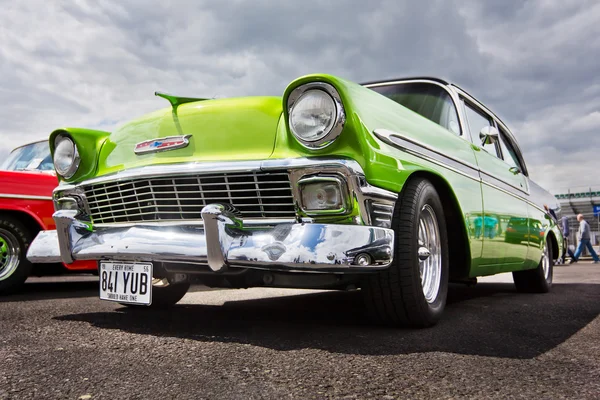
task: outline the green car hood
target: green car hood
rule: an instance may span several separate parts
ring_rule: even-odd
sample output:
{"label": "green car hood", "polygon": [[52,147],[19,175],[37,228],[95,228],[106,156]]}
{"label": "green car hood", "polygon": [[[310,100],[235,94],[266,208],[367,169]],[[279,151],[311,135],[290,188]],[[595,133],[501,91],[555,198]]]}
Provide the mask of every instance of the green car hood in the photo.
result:
{"label": "green car hood", "polygon": [[[156,164],[226,160],[248,160],[269,158],[273,150],[277,133],[277,126],[282,113],[282,99],[278,97],[246,97],[209,100],[184,104],[174,108],[162,109],[127,123],[111,133],[102,147],[99,155],[97,176],[130,168]],[[135,156],[134,149],[136,144],[148,140],[180,135],[191,135],[188,146],[184,148]]]}

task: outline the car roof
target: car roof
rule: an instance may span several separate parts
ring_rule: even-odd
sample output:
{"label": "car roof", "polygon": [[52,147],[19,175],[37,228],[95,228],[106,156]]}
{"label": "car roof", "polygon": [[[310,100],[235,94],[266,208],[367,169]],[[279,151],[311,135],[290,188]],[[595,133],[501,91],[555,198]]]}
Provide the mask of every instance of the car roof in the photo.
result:
{"label": "car roof", "polygon": [[438,77],[426,76],[417,76],[415,77],[407,77],[392,79],[386,79],[361,83],[364,86],[376,84],[387,83],[415,80],[428,80],[437,82],[446,85],[452,84],[447,80]]}

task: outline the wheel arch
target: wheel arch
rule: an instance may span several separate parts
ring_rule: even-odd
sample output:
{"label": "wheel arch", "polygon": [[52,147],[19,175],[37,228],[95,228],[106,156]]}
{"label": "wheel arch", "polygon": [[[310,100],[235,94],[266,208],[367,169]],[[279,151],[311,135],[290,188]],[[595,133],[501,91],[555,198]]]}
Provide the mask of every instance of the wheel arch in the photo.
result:
{"label": "wheel arch", "polygon": [[[469,277],[471,262],[471,253],[470,249],[467,229],[460,204],[448,182],[441,176],[428,171],[415,171],[408,177],[406,182],[416,179],[426,179],[432,183],[440,197],[443,207],[448,233],[450,280],[459,280]],[[449,227],[459,227],[460,233],[459,235],[450,234]],[[399,195],[403,196],[402,190]],[[407,187],[405,183],[402,187]]]}
{"label": "wheel arch", "polygon": [[37,216],[21,210],[2,209],[0,212],[0,218],[5,217],[9,217],[17,220],[23,224],[28,231],[32,236],[33,239],[40,231],[44,230],[44,226]]}
{"label": "wheel arch", "polygon": [[558,241],[555,234],[552,230],[549,230],[546,235],[546,236],[550,242],[551,247],[552,251],[552,258],[553,260],[557,260],[557,259],[562,256],[559,254],[559,248]]}

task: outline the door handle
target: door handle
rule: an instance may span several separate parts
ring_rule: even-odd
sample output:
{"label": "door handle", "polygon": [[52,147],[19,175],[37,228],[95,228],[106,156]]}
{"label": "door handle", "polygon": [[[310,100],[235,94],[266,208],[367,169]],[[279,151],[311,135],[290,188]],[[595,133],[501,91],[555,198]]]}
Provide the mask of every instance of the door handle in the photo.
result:
{"label": "door handle", "polygon": [[509,171],[515,175],[519,174],[520,172],[521,174],[521,170],[517,167],[512,167],[508,169],[510,170]]}

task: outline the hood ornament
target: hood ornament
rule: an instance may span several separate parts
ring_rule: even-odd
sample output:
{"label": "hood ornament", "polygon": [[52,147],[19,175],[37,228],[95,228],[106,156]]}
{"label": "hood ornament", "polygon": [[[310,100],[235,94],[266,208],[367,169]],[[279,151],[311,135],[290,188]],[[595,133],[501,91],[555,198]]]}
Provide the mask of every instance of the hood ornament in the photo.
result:
{"label": "hood ornament", "polygon": [[186,147],[189,145],[189,139],[192,135],[182,135],[178,136],[171,136],[167,137],[148,140],[135,144],[134,150],[135,154],[140,155],[150,153],[166,151],[178,149]]}

